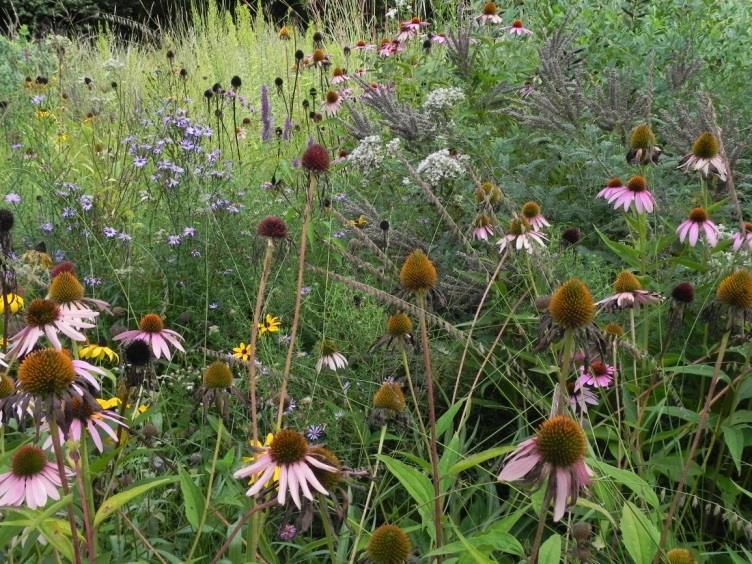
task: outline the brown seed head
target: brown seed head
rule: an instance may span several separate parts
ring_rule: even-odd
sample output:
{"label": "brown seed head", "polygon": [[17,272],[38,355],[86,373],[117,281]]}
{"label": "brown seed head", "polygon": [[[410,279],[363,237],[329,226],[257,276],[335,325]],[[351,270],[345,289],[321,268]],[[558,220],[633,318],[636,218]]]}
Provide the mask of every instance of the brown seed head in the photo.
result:
{"label": "brown seed head", "polygon": [[384,524],[372,532],[368,545],[367,552],[370,560],[375,564],[403,564],[407,559],[412,549],[412,545],[408,536],[397,526],[388,524]]}
{"label": "brown seed head", "polygon": [[73,273],[68,271],[63,271],[52,278],[49,288],[49,296],[51,300],[58,304],[64,304],[78,301],[84,299],[84,288]]}
{"label": "brown seed head", "polygon": [[622,271],[617,276],[613,284],[614,291],[617,293],[629,293],[634,292],[642,288],[640,281],[635,275],[627,271]]}
{"label": "brown seed head", "polygon": [[592,297],[586,285],[578,279],[572,278],[557,289],[553,294],[549,303],[549,312],[556,323],[567,329],[577,329],[588,325],[594,317],[595,309]]}
{"label": "brown seed head", "polygon": [[586,449],[586,439],[583,431],[579,424],[571,418],[566,416],[555,416],[544,422],[539,429],[537,435],[537,446],[544,461],[558,468],[565,468],[572,465],[584,456]]}
{"label": "brown seed head", "polygon": [[696,157],[703,159],[711,159],[717,156],[720,149],[718,140],[715,135],[709,132],[704,132],[697,137],[692,146],[692,154]]}
{"label": "brown seed head", "polygon": [[400,271],[400,281],[402,286],[407,290],[413,292],[417,292],[429,290],[436,284],[437,278],[437,272],[434,265],[422,250],[416,249],[406,258]]}
{"label": "brown seed head", "polygon": [[403,411],[406,404],[404,394],[399,384],[395,383],[384,383],[375,394],[373,400],[373,404],[375,408],[388,409],[398,413]]}
{"label": "brown seed head", "polygon": [[283,429],[276,433],[273,438],[270,448],[270,454],[273,461],[278,465],[287,464],[291,464],[302,461],[308,453],[308,446],[306,440],[300,433],[287,429]]}
{"label": "brown seed head", "polygon": [[152,333],[156,333],[160,332],[164,329],[164,325],[162,319],[158,314],[151,313],[143,316],[139,322],[139,326],[140,330],[145,332]]}
{"label": "brown seed head", "polygon": [[735,272],[723,279],[718,287],[716,295],[718,300],[726,305],[741,310],[747,310],[752,308],[752,274],[747,270],[743,269]]}
{"label": "brown seed head", "polygon": [[24,392],[43,398],[53,395],[58,396],[67,391],[76,378],[75,370],[71,359],[66,353],[53,349],[45,349],[28,354],[18,369],[18,380],[20,389]]}

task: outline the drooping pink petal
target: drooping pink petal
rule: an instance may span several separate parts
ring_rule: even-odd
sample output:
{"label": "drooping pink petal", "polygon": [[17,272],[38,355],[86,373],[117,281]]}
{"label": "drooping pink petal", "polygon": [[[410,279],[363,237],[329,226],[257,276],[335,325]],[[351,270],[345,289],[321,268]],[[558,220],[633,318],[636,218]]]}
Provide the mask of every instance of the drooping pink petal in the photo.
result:
{"label": "drooping pink petal", "polygon": [[540,455],[536,453],[514,460],[509,461],[504,467],[497,478],[500,481],[516,481],[525,477],[529,471],[533,469],[542,459]]}
{"label": "drooping pink petal", "polygon": [[554,504],[554,515],[553,513],[554,522],[560,521],[566,511],[567,501],[570,485],[570,475],[568,469],[559,467],[557,467],[555,476],[556,482],[556,486]]}

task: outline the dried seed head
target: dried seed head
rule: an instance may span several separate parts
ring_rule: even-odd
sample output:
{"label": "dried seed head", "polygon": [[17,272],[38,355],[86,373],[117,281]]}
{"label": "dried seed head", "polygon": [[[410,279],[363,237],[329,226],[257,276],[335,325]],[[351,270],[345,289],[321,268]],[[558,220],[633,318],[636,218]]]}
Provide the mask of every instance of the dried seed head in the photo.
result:
{"label": "dried seed head", "polygon": [[515,217],[510,221],[509,226],[507,232],[512,235],[518,236],[530,230],[530,226],[526,218],[522,217]]}
{"label": "dried seed head", "polygon": [[398,413],[403,411],[406,404],[404,394],[399,384],[395,383],[384,383],[374,395],[373,402],[374,407],[377,408],[388,409]]}
{"label": "dried seed head", "polygon": [[569,467],[584,456],[586,449],[586,439],[583,431],[579,424],[571,418],[566,416],[556,416],[549,419],[542,424],[537,433],[537,446],[544,461],[558,468]]}
{"label": "dried seed head", "polygon": [[233,376],[231,370],[227,364],[219,360],[217,360],[209,365],[205,370],[203,374],[203,383],[206,388],[214,389],[231,387]]}
{"label": "dried seed head", "polygon": [[540,215],[541,209],[539,205],[535,202],[530,201],[524,204],[522,208],[522,214],[526,219],[530,220],[535,218]]}
{"label": "dried seed head", "polygon": [[[311,469],[316,477],[326,490],[331,490],[341,479],[341,474],[339,471],[333,472],[325,470],[312,466]],[[309,453],[319,459],[323,462],[338,469],[341,467],[341,463],[337,456],[329,449],[325,447],[314,447],[310,449]]]}
{"label": "dried seed head", "polygon": [[574,245],[578,243],[582,238],[582,233],[580,229],[576,227],[572,227],[564,230],[561,236],[563,241],[570,245]]}
{"label": "dried seed head", "polygon": [[45,349],[29,354],[21,364],[18,370],[18,379],[21,390],[39,397],[57,396],[65,392],[76,378],[75,370],[71,359],[66,353],[52,349]]}
{"label": "dried seed head", "polygon": [[592,526],[588,523],[584,521],[580,521],[573,524],[571,528],[572,536],[576,541],[581,543],[589,540],[592,535]]}
{"label": "dried seed head", "polygon": [[549,303],[549,312],[556,323],[567,329],[577,329],[588,325],[594,317],[595,309],[592,297],[586,285],[578,279],[572,278],[557,289],[553,294]]}
{"label": "dried seed head", "polygon": [[606,325],[604,332],[608,335],[615,338],[619,338],[623,337],[624,333],[624,328],[620,324],[612,322]]}
{"label": "dried seed head", "polygon": [[672,297],[678,302],[687,304],[691,303],[694,299],[694,288],[691,283],[687,282],[681,282],[674,287],[671,293]]}
{"label": "dried seed head", "polygon": [[287,429],[283,429],[276,433],[273,438],[270,448],[270,454],[273,461],[278,465],[287,464],[291,464],[303,461],[308,452],[308,446],[306,440],[300,433]]}
{"label": "dried seed head", "polygon": [[416,249],[406,258],[400,271],[400,281],[403,288],[412,292],[417,292],[429,290],[436,284],[437,278],[437,272],[434,265],[422,250]]}
{"label": "dried seed head", "polygon": [[687,549],[679,548],[675,548],[668,551],[666,555],[669,564],[696,564],[696,561],[692,555]]}
{"label": "dried seed head", "polygon": [[697,137],[692,146],[692,154],[696,157],[704,159],[711,159],[717,156],[719,152],[719,142],[715,135],[709,132],[703,132]]}
{"label": "dried seed head", "polygon": [[328,356],[333,354],[339,352],[339,350],[335,342],[329,339],[324,339],[319,345],[319,352],[322,357]]}
{"label": "dried seed head", "polygon": [[409,316],[402,312],[398,312],[390,316],[387,322],[387,332],[390,336],[401,337],[411,332],[413,328],[412,322]]}
{"label": "dried seed head", "polygon": [[492,219],[488,214],[482,213],[476,218],[475,222],[475,226],[479,228],[488,226],[492,225]]}
{"label": "dried seed head", "polygon": [[231,78],[231,85],[233,89],[237,89],[241,87],[242,83],[242,81],[240,77],[236,75]]}
{"label": "dried seed head", "polygon": [[698,223],[702,223],[708,220],[709,218],[707,211],[703,208],[696,207],[692,209],[687,217],[692,221]]}
{"label": "dried seed head", "polygon": [[13,212],[7,209],[0,209],[0,232],[5,233],[9,232],[12,228],[14,224],[14,216]]}
{"label": "dried seed head", "polygon": [[45,453],[41,448],[28,444],[18,448],[13,457],[11,463],[12,474],[17,477],[29,478],[38,474],[44,469],[48,461]]}
{"label": "dried seed head", "polygon": [[370,559],[374,564],[403,564],[407,559],[412,549],[412,545],[408,536],[397,526],[388,524],[384,524],[372,532],[367,551]]}
{"label": "dried seed head", "polygon": [[312,58],[315,63],[319,63],[323,62],[326,58],[326,54],[323,50],[319,48],[320,49],[315,49],[313,53]]}
{"label": "dried seed head", "polygon": [[500,188],[492,182],[484,182],[475,190],[476,202],[479,203],[489,202],[493,206],[498,205],[501,201],[503,196]]}
{"label": "dried seed head", "polygon": [[629,293],[634,292],[642,288],[640,281],[635,275],[627,271],[622,271],[617,276],[613,284],[614,291],[618,293]]}
{"label": "dried seed head", "polygon": [[329,104],[334,104],[338,101],[340,96],[339,95],[336,91],[331,90],[326,93],[326,102]]}
{"label": "dried seed head", "polygon": [[151,313],[143,316],[139,322],[139,326],[140,330],[145,332],[152,333],[156,333],[160,332],[164,329],[164,325],[162,319],[158,314]]}
{"label": "dried seed head", "polygon": [[15,382],[10,376],[6,374],[2,374],[0,377],[0,399],[3,399],[11,395],[15,392]]}
{"label": "dried seed head", "polygon": [[274,239],[285,239],[288,233],[286,223],[281,219],[274,216],[268,216],[258,223],[257,230],[258,235]]}
{"label": "dried seed head", "polygon": [[58,304],[64,304],[79,301],[83,299],[85,294],[83,285],[78,280],[74,274],[70,272],[62,272],[53,277],[50,284],[48,293],[51,300]]}
{"label": "dried seed head", "polygon": [[746,310],[752,308],[752,274],[747,270],[743,269],[735,272],[723,279],[719,285],[716,293],[717,299],[726,305],[742,310]]}
{"label": "dried seed head", "polygon": [[647,123],[643,123],[634,128],[630,136],[630,146],[632,150],[641,149],[645,150],[653,147],[656,143],[656,138],[651,128]]}
{"label": "dried seed head", "polygon": [[635,175],[630,178],[627,183],[627,188],[632,192],[638,193],[643,192],[647,190],[647,183],[644,177],[639,175]]}
{"label": "dried seed head", "polygon": [[301,159],[301,163],[304,169],[310,172],[316,173],[320,173],[328,171],[330,164],[330,159],[328,151],[322,146],[318,144],[311,144],[305,150]]}
{"label": "dried seed head", "polygon": [[124,350],[124,355],[127,362],[134,366],[145,366],[151,360],[152,354],[150,347],[145,341],[139,339],[133,341],[126,346]]}

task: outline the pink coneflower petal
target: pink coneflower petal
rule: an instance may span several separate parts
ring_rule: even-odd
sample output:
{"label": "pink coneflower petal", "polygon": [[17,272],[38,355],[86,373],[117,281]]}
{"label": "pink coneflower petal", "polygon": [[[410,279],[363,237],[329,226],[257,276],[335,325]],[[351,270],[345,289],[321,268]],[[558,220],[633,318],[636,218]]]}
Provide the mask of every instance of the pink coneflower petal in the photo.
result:
{"label": "pink coneflower petal", "polygon": [[553,518],[554,522],[560,521],[566,511],[567,503],[567,499],[571,485],[570,475],[567,469],[560,467],[556,469],[556,485],[554,505],[554,511]]}
{"label": "pink coneflower petal", "polygon": [[283,465],[280,467],[280,471],[278,479],[279,481],[279,489],[277,497],[277,501],[279,505],[284,505],[286,500],[286,494],[288,487],[288,466]]}
{"label": "pink coneflower petal", "polygon": [[542,459],[538,454],[532,454],[527,456],[513,460],[506,464],[498,476],[498,480],[503,481],[516,481],[522,479],[535,465],[540,463]]}
{"label": "pink coneflower petal", "polygon": [[300,509],[301,507],[300,495],[298,485],[298,476],[296,471],[294,465],[288,465],[288,488],[290,492],[291,497],[297,508]]}

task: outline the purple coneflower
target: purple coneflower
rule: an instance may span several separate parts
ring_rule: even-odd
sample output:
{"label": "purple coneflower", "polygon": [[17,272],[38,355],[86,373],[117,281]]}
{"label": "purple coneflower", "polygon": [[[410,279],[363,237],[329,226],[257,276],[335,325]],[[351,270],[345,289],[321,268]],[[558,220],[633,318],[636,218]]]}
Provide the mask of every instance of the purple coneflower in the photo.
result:
{"label": "purple coneflower", "polygon": [[704,132],[697,137],[692,146],[691,152],[682,158],[677,168],[685,172],[699,171],[706,177],[713,175],[717,176],[724,183],[727,178],[727,171],[725,162],[720,153],[720,145],[716,136],[709,132]]}
{"label": "purple coneflower", "polygon": [[297,508],[301,508],[300,492],[309,500],[313,499],[311,487],[325,495],[329,494],[313,473],[313,467],[330,472],[337,472],[336,468],[322,462],[314,456],[304,437],[295,431],[284,429],[275,434],[269,446],[259,448],[260,453],[251,465],[236,471],[233,475],[237,480],[254,476],[255,483],[247,490],[246,496],[256,496],[278,471],[278,489],[277,500],[280,505],[285,504],[288,490]]}
{"label": "purple coneflower", "polygon": [[473,229],[472,234],[475,239],[487,242],[489,237],[494,235],[494,233],[491,218],[486,214],[481,214],[475,221],[475,225]]}
{"label": "purple coneflower", "polygon": [[582,414],[586,414],[588,411],[588,405],[598,405],[598,399],[591,389],[586,387],[581,387],[577,388],[574,385],[574,390],[570,388],[572,392],[569,399],[570,407],[575,413]]}
{"label": "purple coneflower", "polygon": [[[103,431],[115,442],[119,441],[117,434],[109,424],[118,425],[128,428],[120,415],[110,410],[100,408],[99,404],[86,402],[77,397],[72,397],[67,400],[64,407],[66,418],[70,420],[69,428],[66,433],[59,429],[61,443],[65,441],[65,437],[77,442],[81,441],[82,432],[85,428],[99,452],[103,452],[104,445],[99,431]],[[42,447],[49,448],[52,444],[52,440],[49,436]]]}
{"label": "purple coneflower", "polygon": [[112,338],[116,341],[122,341],[126,345],[134,341],[138,340],[146,342],[151,348],[154,355],[158,360],[163,353],[167,361],[171,359],[170,345],[182,352],[186,352],[181,343],[182,337],[177,332],[165,328],[162,320],[159,315],[151,313],[143,316],[140,321],[138,330],[131,330],[125,331]]}
{"label": "purple coneflower", "polygon": [[590,386],[594,388],[606,388],[610,387],[616,373],[616,368],[601,361],[592,361],[589,366],[580,366],[580,375],[575,384],[575,392],[584,386]]}
{"label": "purple coneflower", "polygon": [[732,247],[734,251],[737,251],[744,247],[748,250],[752,250],[752,223],[745,222],[740,230],[732,236]]}
{"label": "purple coneflower", "polygon": [[531,36],[533,33],[532,31],[524,27],[522,21],[519,19],[515,19],[511,25],[502,29],[512,35],[519,37]]}
{"label": "purple coneflower", "polygon": [[550,225],[546,218],[542,215],[540,206],[535,202],[531,201],[524,204],[521,211],[522,215],[530,225],[534,231],[540,231],[545,227],[549,227]]}
{"label": "purple coneflower", "polygon": [[539,232],[532,230],[527,220],[523,217],[518,217],[511,220],[507,234],[497,242],[501,253],[509,246],[517,250],[525,249],[531,255],[534,251],[533,242],[541,247],[545,247],[546,236]]}
{"label": "purple coneflower", "polygon": [[482,14],[476,17],[476,21],[482,24],[488,25],[489,24],[498,24],[502,23],[502,19],[497,13],[497,5],[493,2],[486,2],[482,9]]}
{"label": "purple coneflower", "polygon": [[568,498],[571,504],[575,504],[581,489],[588,486],[593,473],[585,463],[583,458],[587,447],[585,435],[579,424],[568,416],[556,416],[544,421],[535,436],[521,443],[507,459],[504,467],[498,477],[498,481],[521,481],[539,485],[548,477],[554,503],[554,521],[559,521],[564,516]]}
{"label": "purple coneflower", "polygon": [[320,356],[316,364],[316,371],[319,373],[324,366],[335,372],[339,369],[347,368],[348,362],[344,355],[339,352],[334,342],[330,340],[326,339],[320,344]]}
{"label": "purple coneflower", "polygon": [[597,306],[606,311],[611,311],[630,308],[643,305],[651,305],[660,302],[662,296],[655,292],[647,291],[642,289],[641,283],[635,275],[627,271],[622,271],[617,276],[613,284],[614,294],[596,303]]}
{"label": "purple coneflower", "polygon": [[10,346],[9,354],[13,356],[22,356],[32,351],[41,337],[45,335],[54,348],[58,350],[62,349],[58,334],[62,333],[73,341],[85,341],[86,337],[78,330],[96,326],[91,322],[98,313],[90,310],[83,311],[65,310],[53,301],[45,299],[35,299],[29,305],[26,312],[26,326],[9,339]]}
{"label": "purple coneflower", "polygon": [[332,74],[331,84],[341,84],[347,82],[349,78],[346,70],[340,67],[335,67]]}
{"label": "purple coneflower", "polygon": [[626,185],[623,185],[618,177],[611,178],[605,187],[598,193],[598,197],[606,199],[610,204],[614,204],[614,210],[623,207],[625,213],[633,203],[637,213],[652,213],[654,209],[655,201],[652,195],[648,189],[646,181],[644,177],[637,175],[630,178]]}
{"label": "purple coneflower", "polygon": [[696,245],[701,234],[704,236],[706,244],[710,247],[715,247],[718,241],[718,227],[710,220],[706,210],[702,208],[695,208],[690,211],[688,218],[680,224],[676,231],[682,244],[686,240],[692,248]]}
{"label": "purple coneflower", "polygon": [[335,115],[339,110],[343,100],[341,95],[333,90],[329,90],[326,94],[325,98],[322,104],[321,109],[322,112],[327,115]]}
{"label": "purple coneflower", "polygon": [[376,46],[372,44],[368,44],[367,42],[362,40],[358,40],[354,46],[353,48],[358,51],[363,52],[368,51],[372,51],[376,50]]}
{"label": "purple coneflower", "polygon": [[101,311],[107,310],[110,306],[107,302],[98,299],[85,297],[84,292],[84,288],[77,278],[73,271],[58,271],[53,277],[49,286],[47,298],[60,306],[61,310],[66,313],[71,312],[88,314],[85,321],[93,321],[93,318],[99,315],[99,312],[93,310],[88,306],[93,306]]}
{"label": "purple coneflower", "polygon": [[26,505],[32,509],[40,508],[45,506],[49,498],[60,500],[59,488],[63,486],[55,464],[49,461],[45,452],[40,448],[33,445],[24,445],[17,449],[11,460],[11,470],[0,475],[0,506],[15,506]]}

